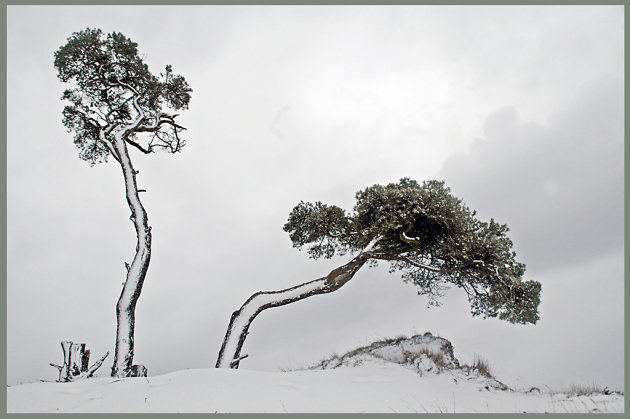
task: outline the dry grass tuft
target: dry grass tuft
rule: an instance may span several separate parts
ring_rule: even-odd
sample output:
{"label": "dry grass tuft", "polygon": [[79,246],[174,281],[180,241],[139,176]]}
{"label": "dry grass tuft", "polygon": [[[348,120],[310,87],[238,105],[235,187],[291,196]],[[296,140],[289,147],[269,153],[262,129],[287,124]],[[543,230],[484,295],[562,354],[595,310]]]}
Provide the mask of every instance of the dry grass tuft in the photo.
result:
{"label": "dry grass tuft", "polygon": [[445,368],[449,366],[449,364],[444,355],[444,353],[437,351],[439,352],[434,352],[430,351],[427,349],[423,349],[421,352],[423,353],[429,358],[440,368]]}
{"label": "dry grass tuft", "polygon": [[605,389],[602,388],[594,382],[588,384],[578,384],[574,383],[570,385],[567,392],[568,394],[580,396],[593,394],[598,393],[605,393]]}
{"label": "dry grass tuft", "polygon": [[440,370],[449,367],[449,363],[443,353],[438,351],[438,352],[431,351],[427,348],[423,348],[418,352],[413,352],[405,351],[404,354],[405,362],[410,363],[414,361],[423,355],[432,360],[435,364]]}
{"label": "dry grass tuft", "polygon": [[479,356],[480,355],[475,355],[473,363],[472,368],[475,369],[481,374],[486,377],[490,378],[494,378],[492,374],[490,366],[488,361],[484,358]]}

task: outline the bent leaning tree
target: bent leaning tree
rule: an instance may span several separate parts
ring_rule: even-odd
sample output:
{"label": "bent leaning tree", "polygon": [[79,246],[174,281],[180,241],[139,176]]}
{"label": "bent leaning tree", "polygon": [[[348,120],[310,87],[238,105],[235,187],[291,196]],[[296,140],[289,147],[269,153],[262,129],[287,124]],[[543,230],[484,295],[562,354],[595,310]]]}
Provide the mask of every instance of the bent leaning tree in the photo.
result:
{"label": "bent leaning tree", "polygon": [[350,254],[354,255],[349,262],[333,270],[326,276],[284,290],[256,292],[232,315],[215,366],[219,368],[237,368],[246,355],[240,355],[253,320],[264,310],[285,305],[311,297],[336,291],[351,280],[363,265],[375,266],[380,260],[390,263],[390,273],[401,271],[403,280],[417,285],[419,294],[428,296],[429,305],[439,305],[439,299],[451,285],[464,289],[467,294],[473,316],[496,317],[512,323],[535,324],[538,319],[541,286],[539,282],[522,280],[526,265],[516,261],[512,242],[507,236],[508,226],[493,221],[483,222],[475,218],[476,213],[464,205],[461,200],[453,196],[443,182],[432,180],[421,183],[406,178],[385,186],[375,185],[357,193],[354,211],[348,214],[343,209],[318,202],[314,204],[302,202],[294,207],[284,228],[289,234],[295,248],[302,249],[305,245],[311,258]]}
{"label": "bent leaning tree", "polygon": [[92,165],[106,161],[110,156],[121,166],[125,187],[125,194],[137,236],[136,252],[131,263],[124,263],[127,270],[125,282],[116,306],[117,327],[114,357],[111,375],[121,377],[146,375],[146,367],[133,364],[135,317],[135,309],[145,280],[151,257],[151,228],[148,222],[148,217],[140,199],[136,176],[139,172],[133,168],[128,147],[148,155],[158,150],[174,153],[180,152],[185,142],[178,136],[184,127],[175,122],[177,114],[165,112],[165,107],[174,111],[188,108],[192,90],[182,76],[173,74],[171,66],[167,65],[159,77],[151,73],[139,55],[136,44],[122,34],[114,32],[106,35],[99,29],[88,29],[72,34],[67,43],[55,52],[54,65],[62,82],[69,83],[71,87],[64,92],[62,99],[68,102],[63,111],[63,123],[74,136],[74,142],[79,151],[79,157]]}

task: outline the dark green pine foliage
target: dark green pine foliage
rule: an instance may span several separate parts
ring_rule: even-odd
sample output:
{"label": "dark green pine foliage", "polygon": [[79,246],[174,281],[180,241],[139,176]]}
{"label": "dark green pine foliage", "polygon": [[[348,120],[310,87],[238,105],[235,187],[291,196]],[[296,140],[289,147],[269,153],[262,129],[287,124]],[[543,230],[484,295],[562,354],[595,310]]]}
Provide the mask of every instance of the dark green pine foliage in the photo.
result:
{"label": "dark green pine foliage", "polygon": [[[122,34],[114,32],[106,35],[99,29],[87,29],[72,34],[67,43],[54,53],[54,65],[61,81],[70,83],[71,87],[64,92],[62,99],[70,103],[63,109],[63,123],[74,136],[74,142],[79,151],[80,158],[93,164],[106,161],[109,156],[115,156],[106,141],[116,134],[120,135],[131,145],[145,153],[150,153],[159,149],[172,153],[180,151],[184,144],[177,134],[184,128],[174,122],[176,115],[170,115],[162,112],[164,106],[176,111],[188,108],[192,90],[182,76],[173,74],[170,64],[157,76],[151,73],[138,52],[137,44]],[[141,133],[149,133],[145,144],[140,144],[137,137]],[[143,119],[137,123],[139,116]]]}
{"label": "dark green pine foliage", "polygon": [[[343,209],[318,202],[314,204],[302,202],[293,209],[283,229],[289,234],[295,248],[302,249],[305,245],[310,256],[315,258],[367,251],[371,257],[370,262],[387,261],[390,265],[390,272],[401,271],[403,280],[415,284],[419,294],[428,295],[430,304],[439,305],[438,299],[451,284],[461,288],[467,293],[473,316],[495,317],[519,324],[535,323],[539,319],[538,310],[540,299],[541,283],[534,281],[523,281],[525,265],[517,261],[512,242],[507,235],[508,227],[493,220],[485,222],[476,219],[476,214],[450,193],[444,182],[432,180],[421,183],[405,178],[398,183],[372,186],[356,193],[356,205],[349,215]],[[371,248],[364,250],[371,243]]]}

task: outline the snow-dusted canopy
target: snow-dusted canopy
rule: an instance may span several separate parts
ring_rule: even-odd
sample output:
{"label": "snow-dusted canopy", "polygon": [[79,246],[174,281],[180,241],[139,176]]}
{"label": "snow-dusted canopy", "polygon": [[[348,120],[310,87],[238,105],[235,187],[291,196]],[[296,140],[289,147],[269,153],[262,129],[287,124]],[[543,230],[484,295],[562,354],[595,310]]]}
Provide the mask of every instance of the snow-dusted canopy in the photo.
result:
{"label": "snow-dusted canopy", "polygon": [[483,222],[475,218],[476,212],[463,205],[461,200],[453,196],[443,182],[432,180],[421,183],[403,177],[399,183],[369,187],[356,194],[356,204],[352,213],[348,214],[339,207],[326,205],[318,201],[314,204],[302,202],[293,209],[284,228],[289,234],[295,248],[306,246],[311,257],[316,258],[361,251],[370,256],[373,265],[379,260],[389,262],[392,271],[401,270],[403,279],[420,287],[418,293],[428,295],[430,303],[436,304],[449,283],[466,290],[473,314],[504,319],[513,323],[536,323],[539,317],[537,310],[540,300],[540,282],[522,280],[526,265],[516,261],[512,242],[507,236],[508,227],[493,220]]}

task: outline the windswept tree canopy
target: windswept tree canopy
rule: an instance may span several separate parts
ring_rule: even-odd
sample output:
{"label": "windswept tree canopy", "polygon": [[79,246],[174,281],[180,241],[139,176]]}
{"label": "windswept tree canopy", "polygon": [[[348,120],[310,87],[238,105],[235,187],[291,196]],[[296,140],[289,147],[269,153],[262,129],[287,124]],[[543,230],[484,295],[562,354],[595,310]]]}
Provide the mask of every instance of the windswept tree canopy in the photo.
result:
{"label": "windswept tree canopy", "polygon": [[497,317],[512,323],[535,323],[539,319],[538,310],[540,299],[541,283],[534,281],[522,281],[526,265],[516,261],[512,241],[507,237],[508,227],[491,219],[489,223],[475,219],[476,213],[464,205],[461,200],[453,196],[443,182],[432,180],[421,183],[406,178],[385,186],[375,185],[357,193],[353,213],[346,213],[343,209],[318,202],[314,204],[302,202],[293,209],[283,229],[289,234],[295,248],[302,249],[305,245],[311,258],[330,257],[347,253],[367,252],[373,265],[379,260],[390,262],[390,272],[401,271],[403,280],[419,287],[418,293],[428,295],[430,304],[439,304],[438,299],[451,284],[461,288],[467,293],[473,316]]}
{"label": "windswept tree canopy", "polygon": [[[62,98],[70,103],[63,110],[63,123],[74,136],[74,142],[79,150],[80,157],[90,163],[105,162],[110,155],[119,159],[107,140],[113,136],[121,136],[129,144],[147,154],[159,149],[172,153],[179,152],[184,144],[177,134],[184,128],[175,122],[176,115],[164,112],[163,107],[176,111],[187,108],[192,90],[182,76],[174,74],[169,64],[159,76],[153,75],[138,53],[137,44],[122,34],[114,32],[106,35],[99,29],[86,29],[72,34],[67,43],[55,52],[54,65],[62,82],[70,82],[72,87],[65,91]],[[140,133],[148,133],[144,143],[139,138]]]}

